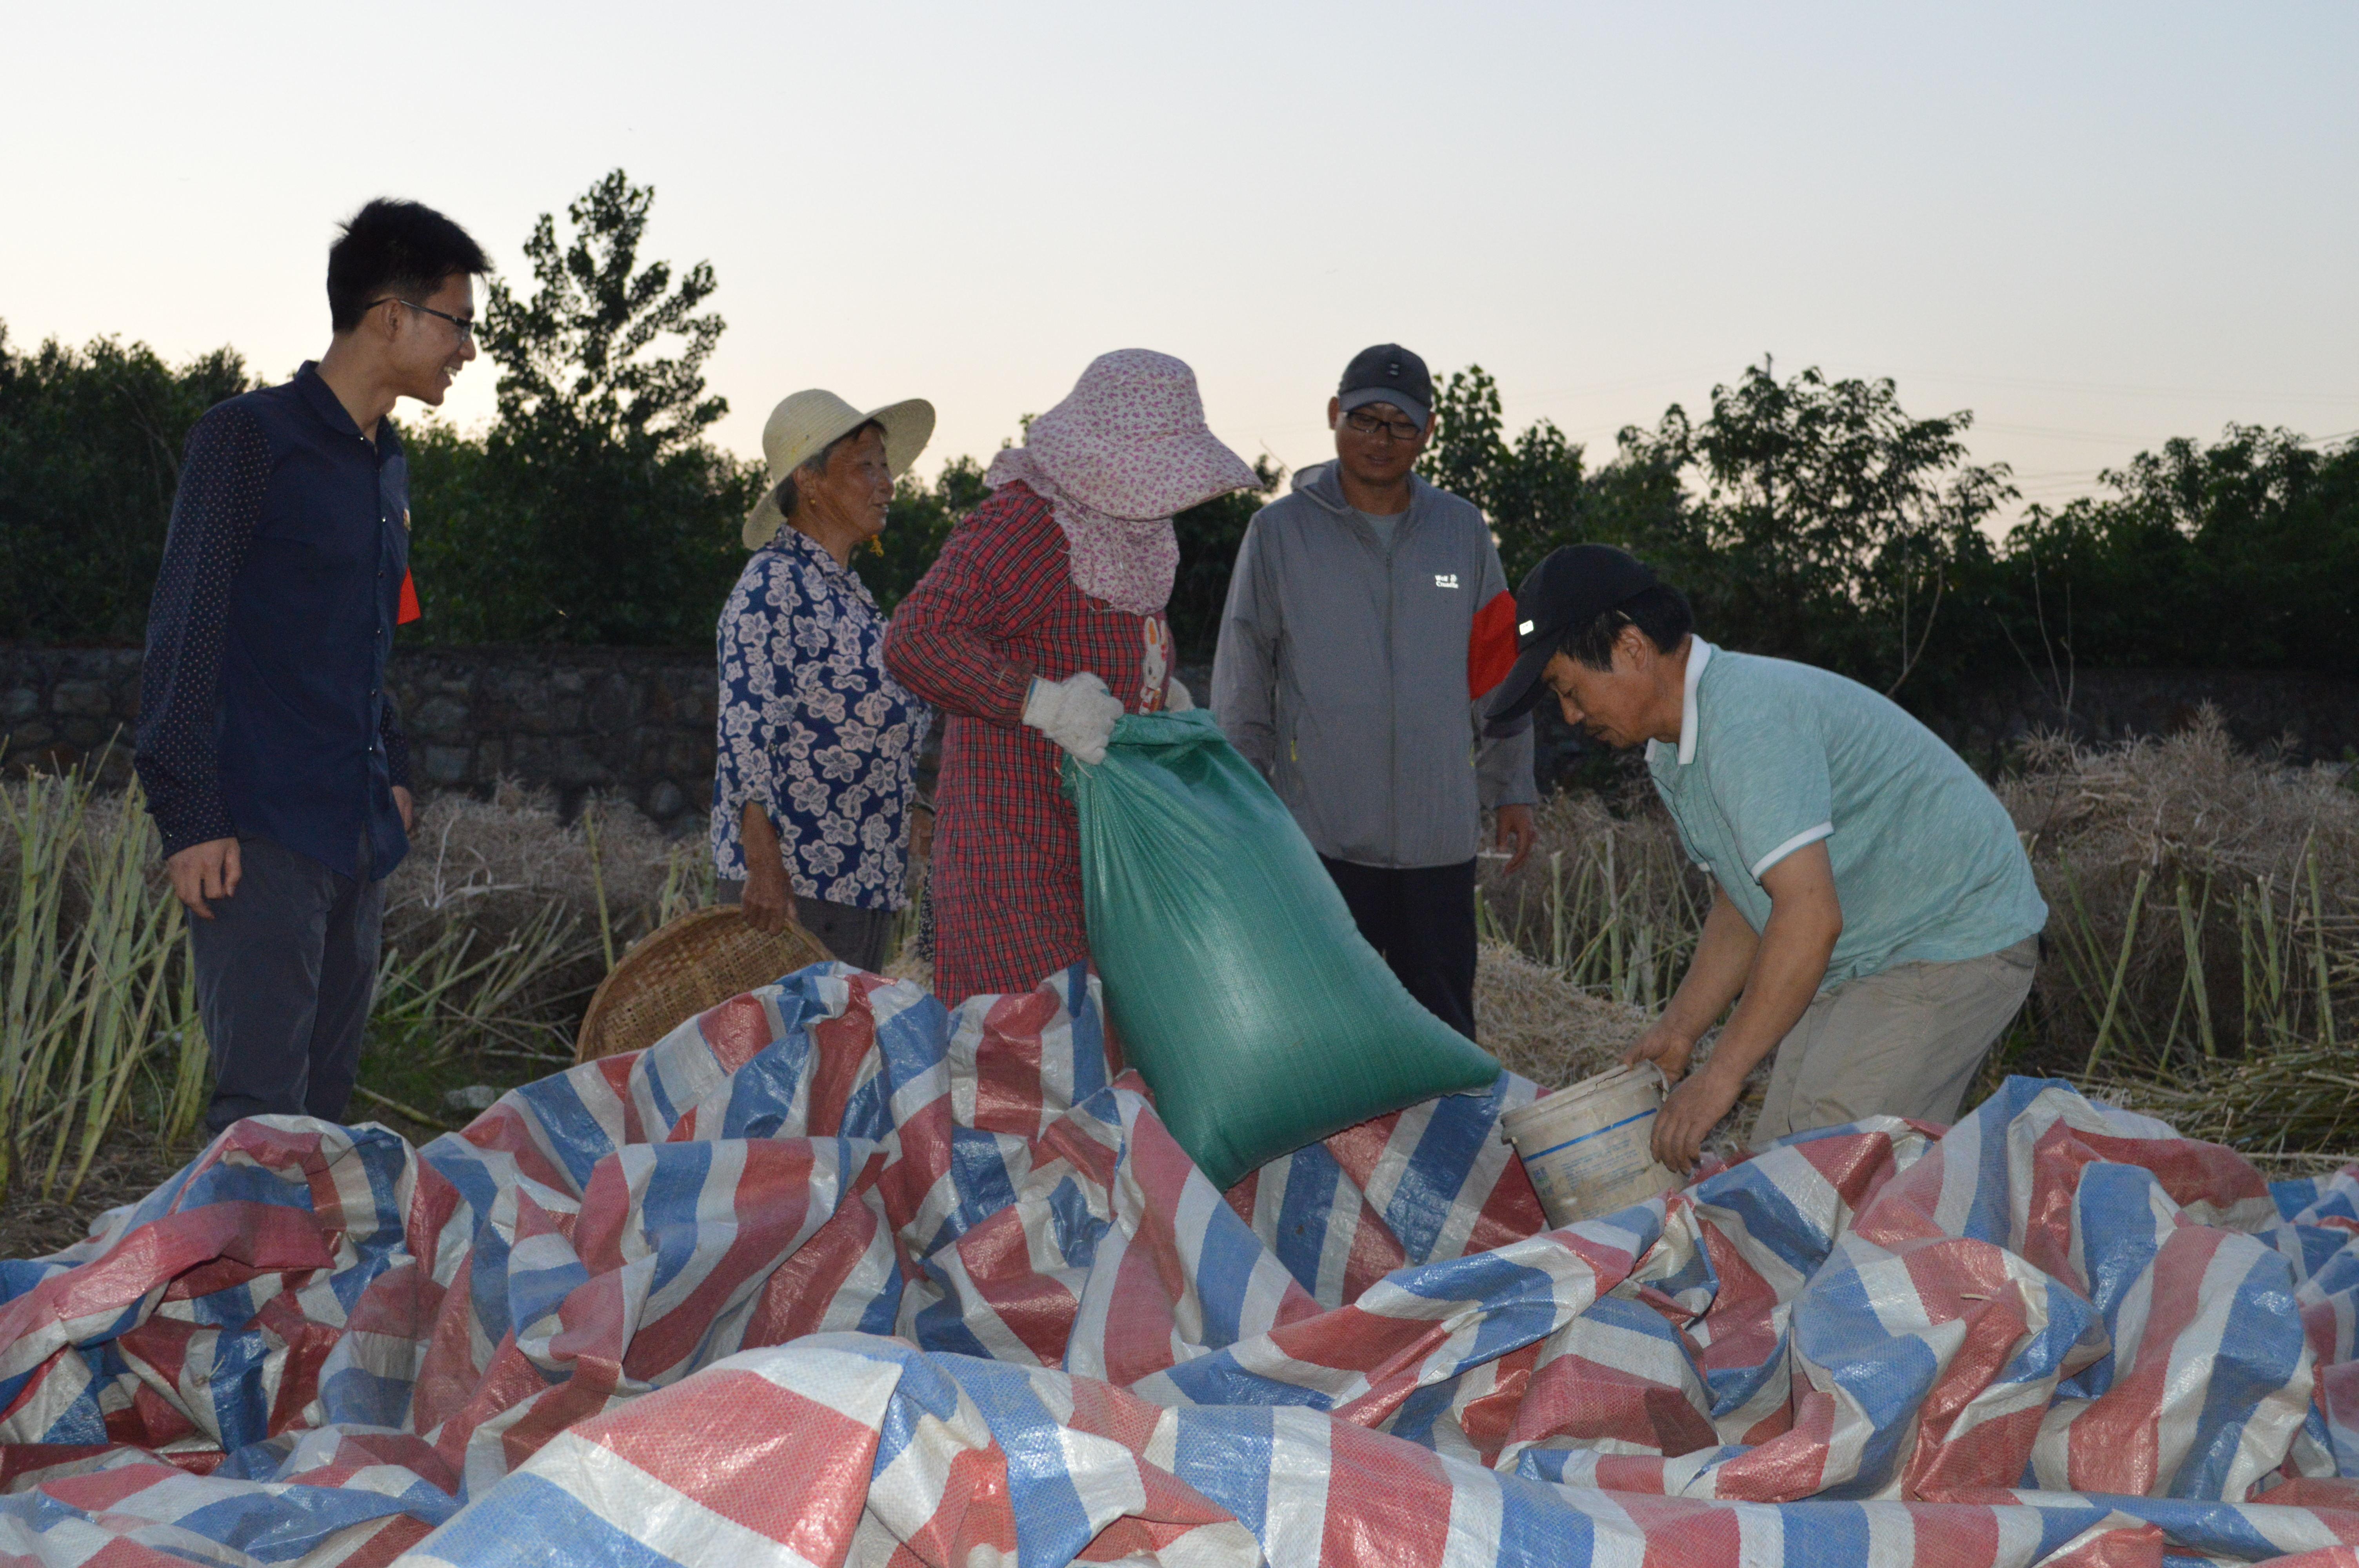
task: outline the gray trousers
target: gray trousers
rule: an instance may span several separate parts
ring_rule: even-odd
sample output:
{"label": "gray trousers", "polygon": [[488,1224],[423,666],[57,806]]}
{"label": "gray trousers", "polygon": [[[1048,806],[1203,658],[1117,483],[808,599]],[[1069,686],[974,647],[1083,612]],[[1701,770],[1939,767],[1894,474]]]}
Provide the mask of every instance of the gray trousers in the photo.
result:
{"label": "gray trousers", "polygon": [[266,838],[241,838],[242,875],[234,897],[210,901],[212,919],[190,918],[198,1001],[217,1081],[205,1122],[216,1133],[241,1118],[262,1114],[299,1114],[341,1122],[353,1089],[376,976],[384,898],[383,881],[371,879],[371,849],[363,834],[359,878],[346,877]]}
{"label": "gray trousers", "polygon": [[[797,923],[839,960],[865,972],[879,972],[886,960],[895,916],[891,911],[864,909],[797,894]],[[720,878],[716,885],[716,902],[731,906],[742,903],[745,881]]]}

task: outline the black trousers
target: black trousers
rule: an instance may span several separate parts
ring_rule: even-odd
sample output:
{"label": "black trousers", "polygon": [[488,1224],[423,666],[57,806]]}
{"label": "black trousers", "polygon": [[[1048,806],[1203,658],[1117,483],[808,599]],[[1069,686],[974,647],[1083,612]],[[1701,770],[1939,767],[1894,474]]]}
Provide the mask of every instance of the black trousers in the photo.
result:
{"label": "black trousers", "polygon": [[378,967],[384,893],[382,880],[373,880],[369,844],[363,834],[359,877],[346,877],[266,838],[241,838],[242,874],[234,896],[210,901],[212,919],[189,919],[199,1005],[217,1082],[205,1121],[216,1133],[244,1117],[264,1114],[306,1115],[332,1121],[342,1121],[354,1081]]}
{"label": "black trousers", "polygon": [[1473,995],[1476,972],[1475,861],[1430,868],[1389,869],[1365,866],[1321,857],[1322,862],[1344,897],[1361,934],[1375,948],[1414,999],[1470,1040],[1475,1037]]}

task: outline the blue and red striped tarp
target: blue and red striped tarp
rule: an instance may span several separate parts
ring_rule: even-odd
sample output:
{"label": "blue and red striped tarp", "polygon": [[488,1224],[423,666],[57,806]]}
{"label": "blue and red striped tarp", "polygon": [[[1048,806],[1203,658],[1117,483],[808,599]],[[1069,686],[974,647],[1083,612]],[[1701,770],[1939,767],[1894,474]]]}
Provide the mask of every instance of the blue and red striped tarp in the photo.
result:
{"label": "blue and red striped tarp", "polygon": [[2283,1558],[2359,1566],[2358,1172],[2270,1189],[2243,1159],[2047,1083],[2017,1079],[1951,1130],[1882,1119],[1802,1138],[1614,1217],[1549,1232],[1495,1124],[1536,1091],[1517,1078],[1353,1129],[1215,1192],[1165,1131],[1135,1076],[1106,1082],[1100,1009],[1084,972],[948,1013],[920,989],[822,965],[713,1009],[643,1054],[592,1063],[511,1093],[463,1131],[415,1152],[385,1130],[266,1118],[236,1125],[170,1183],[63,1254],[0,1270],[0,1560],[49,1563],[523,1563],[1353,1564],[2116,1564]]}

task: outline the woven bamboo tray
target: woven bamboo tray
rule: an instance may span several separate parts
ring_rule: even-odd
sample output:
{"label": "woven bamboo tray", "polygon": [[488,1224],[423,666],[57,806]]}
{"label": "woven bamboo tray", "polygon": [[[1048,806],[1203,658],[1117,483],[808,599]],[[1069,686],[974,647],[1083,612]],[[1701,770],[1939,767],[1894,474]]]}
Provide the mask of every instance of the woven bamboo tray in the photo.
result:
{"label": "woven bamboo tray", "polygon": [[576,1062],[584,1062],[651,1045],[685,1020],[732,997],[832,957],[815,937],[791,923],[779,935],[766,935],[746,923],[736,906],[714,906],[682,914],[633,946],[594,992],[577,1037]]}

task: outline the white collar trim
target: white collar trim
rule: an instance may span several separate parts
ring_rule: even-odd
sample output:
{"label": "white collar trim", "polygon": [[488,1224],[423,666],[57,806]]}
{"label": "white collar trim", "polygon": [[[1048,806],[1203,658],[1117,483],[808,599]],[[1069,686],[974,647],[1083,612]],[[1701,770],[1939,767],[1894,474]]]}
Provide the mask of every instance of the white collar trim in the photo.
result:
{"label": "white collar trim", "polygon": [[1678,747],[1678,762],[1682,766],[1691,763],[1695,757],[1700,733],[1700,718],[1698,708],[1698,689],[1702,674],[1714,651],[1712,645],[1700,637],[1690,634],[1690,646],[1684,679],[1681,728]]}

